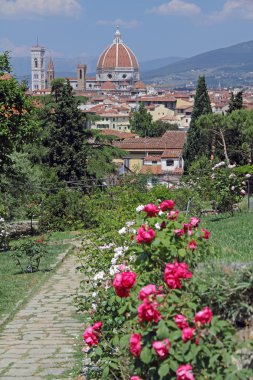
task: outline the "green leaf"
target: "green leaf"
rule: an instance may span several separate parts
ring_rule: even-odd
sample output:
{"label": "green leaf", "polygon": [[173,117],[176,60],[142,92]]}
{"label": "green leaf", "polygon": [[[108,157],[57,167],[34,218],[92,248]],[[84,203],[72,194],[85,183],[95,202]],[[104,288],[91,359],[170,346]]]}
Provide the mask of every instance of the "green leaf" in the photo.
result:
{"label": "green leaf", "polygon": [[140,358],[143,363],[148,364],[151,362],[152,358],[152,353],[151,349],[147,348],[149,347],[144,347],[144,348],[141,352]]}
{"label": "green leaf", "polygon": [[157,331],[157,338],[160,340],[164,340],[162,339],[168,338],[169,334],[169,330],[166,325],[164,321],[160,321],[159,323],[159,327]]}
{"label": "green leaf", "polygon": [[102,379],[107,379],[108,380],[109,370],[110,372],[109,367],[105,367],[102,373]]}
{"label": "green leaf", "polygon": [[163,363],[160,367],[158,371],[158,373],[160,377],[160,379],[162,379],[169,373],[170,369],[170,368],[169,364],[165,363]]}

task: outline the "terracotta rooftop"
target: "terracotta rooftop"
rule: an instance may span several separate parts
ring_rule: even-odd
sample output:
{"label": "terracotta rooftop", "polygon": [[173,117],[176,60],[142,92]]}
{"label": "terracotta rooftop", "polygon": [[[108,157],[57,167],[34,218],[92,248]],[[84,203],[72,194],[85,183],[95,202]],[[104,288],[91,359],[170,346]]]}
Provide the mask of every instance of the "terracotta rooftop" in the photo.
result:
{"label": "terracotta rooftop", "polygon": [[116,90],[116,87],[114,83],[107,81],[108,82],[104,82],[101,87],[101,90]]}
{"label": "terracotta rooftop", "polygon": [[182,154],[182,149],[165,149],[165,151],[163,153],[161,157],[164,158],[177,158],[181,156]]}
{"label": "terracotta rooftop", "polygon": [[114,130],[108,129],[104,129],[100,131],[102,132],[101,133],[105,135],[109,135],[117,137],[120,139],[126,139],[130,137],[130,138],[134,138],[136,135],[136,134],[129,132],[125,132]]}
{"label": "terracotta rooftop", "polygon": [[144,160],[145,161],[161,161],[161,156],[155,155],[149,155],[145,157]]}
{"label": "terracotta rooftop", "polygon": [[122,42],[115,42],[105,49],[103,53],[101,55],[98,61],[97,67],[98,69],[123,68],[129,68],[138,69],[139,67],[137,60],[135,56],[129,47],[127,46],[121,41]]}
{"label": "terracotta rooftop", "polygon": [[10,74],[6,73],[2,75],[0,75],[0,80],[8,80],[12,79],[12,76]]}
{"label": "terracotta rooftop", "polygon": [[161,166],[162,165],[143,165],[140,171],[141,174],[149,174],[158,175],[163,173]]}
{"label": "terracotta rooftop", "polygon": [[122,149],[129,150],[135,150],[156,149],[160,150],[169,149],[183,149],[184,144],[186,139],[186,132],[182,131],[167,131],[162,137],[156,138],[145,138],[131,139],[127,139],[122,142],[115,142],[114,145]]}

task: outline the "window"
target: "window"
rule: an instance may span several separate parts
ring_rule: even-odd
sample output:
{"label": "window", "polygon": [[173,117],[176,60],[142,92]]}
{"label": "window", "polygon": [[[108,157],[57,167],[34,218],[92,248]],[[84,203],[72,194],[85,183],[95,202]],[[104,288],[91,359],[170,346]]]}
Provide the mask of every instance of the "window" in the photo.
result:
{"label": "window", "polygon": [[167,160],[166,161],[166,166],[174,166],[174,160],[169,159]]}
{"label": "window", "polygon": [[82,70],[80,68],[79,73],[79,79],[82,79]]}
{"label": "window", "polygon": [[157,161],[152,161],[152,164],[157,164]]}
{"label": "window", "polygon": [[34,60],[34,64],[35,68],[38,68],[38,60],[36,57]]}
{"label": "window", "polygon": [[107,76],[110,80],[112,78],[112,74],[108,74]]}

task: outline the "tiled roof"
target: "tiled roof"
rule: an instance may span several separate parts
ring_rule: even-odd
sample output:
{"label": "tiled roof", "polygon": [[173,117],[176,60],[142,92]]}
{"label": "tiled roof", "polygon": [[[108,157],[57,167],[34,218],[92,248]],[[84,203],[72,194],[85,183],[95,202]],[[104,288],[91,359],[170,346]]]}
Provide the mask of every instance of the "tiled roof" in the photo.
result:
{"label": "tiled roof", "polygon": [[116,85],[114,83],[107,81],[108,82],[104,82],[101,87],[101,90],[116,90]]}
{"label": "tiled roof", "polygon": [[141,174],[149,174],[158,175],[163,173],[161,166],[162,165],[143,165],[140,171]]}
{"label": "tiled roof", "polygon": [[102,132],[101,133],[105,135],[109,135],[118,137],[120,139],[125,139],[127,138],[136,136],[136,134],[129,132],[125,132],[114,130],[108,129],[104,129],[100,131]]}
{"label": "tiled roof", "polygon": [[167,131],[162,137],[156,138],[149,138],[127,139],[122,142],[115,142],[114,145],[122,149],[129,150],[135,150],[156,149],[160,150],[169,149],[183,149],[184,144],[186,139],[186,132],[182,131]]}
{"label": "tiled roof", "polygon": [[161,157],[164,158],[178,158],[181,154],[182,156],[182,149],[165,149],[165,150],[162,155]]}
{"label": "tiled roof", "polygon": [[161,156],[155,155],[149,155],[145,157],[144,160],[145,161],[161,161]]}
{"label": "tiled roof", "polygon": [[117,43],[115,42],[108,47],[107,47],[101,55],[98,61],[97,68],[99,69],[124,68],[131,68],[138,69],[139,67],[137,60],[131,49],[122,42]]}
{"label": "tiled roof", "polygon": [[8,80],[12,79],[12,76],[11,75],[6,73],[7,74],[0,75],[0,80]]}

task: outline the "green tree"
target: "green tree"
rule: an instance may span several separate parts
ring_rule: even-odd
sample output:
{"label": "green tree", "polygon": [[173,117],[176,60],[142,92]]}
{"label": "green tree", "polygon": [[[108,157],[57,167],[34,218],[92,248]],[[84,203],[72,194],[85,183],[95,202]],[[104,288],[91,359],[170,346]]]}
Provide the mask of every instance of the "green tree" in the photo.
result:
{"label": "green tree", "polygon": [[158,120],[152,124],[152,128],[150,132],[150,137],[161,137],[166,131],[171,130],[177,130],[179,129],[177,124],[173,123],[173,124],[165,122]]}
{"label": "green tree", "polygon": [[140,137],[150,137],[151,132],[153,127],[152,126],[152,116],[147,110],[144,104],[141,101],[138,111],[134,112],[131,118],[130,119],[130,123],[132,132],[139,134]]}
{"label": "green tree", "polygon": [[58,100],[54,108],[48,111],[45,124],[47,128],[47,135],[44,142],[45,146],[48,148],[47,159],[50,167],[54,167],[60,180],[71,182],[81,180],[86,174],[86,152],[85,147],[87,144],[86,136],[87,137],[86,128],[86,116],[78,108],[78,101],[75,99],[71,85],[68,80],[67,84],[64,84],[58,95]]}
{"label": "green tree", "polygon": [[64,78],[56,78],[51,81],[51,93],[54,97],[56,102],[58,102],[59,97],[63,89],[64,85],[66,81]]}
{"label": "green tree", "polygon": [[19,84],[17,80],[10,76],[6,77],[5,74],[10,72],[9,56],[7,52],[0,54],[0,147],[1,145],[0,153],[0,173],[3,172],[4,165],[9,162],[9,155],[15,150],[20,151],[25,143],[37,138],[38,130],[38,125],[34,117],[33,118],[35,110],[30,99],[25,95],[26,87],[24,84]]}
{"label": "green tree", "polygon": [[200,76],[198,80],[194,102],[193,111],[192,111],[190,127],[188,132],[187,139],[184,149],[184,153],[185,165],[186,170],[197,157],[202,155],[202,146],[200,142],[200,131],[196,124],[197,119],[202,115],[211,114],[212,110],[208,93],[205,80],[205,76]]}
{"label": "green tree", "polygon": [[229,114],[236,110],[239,110],[243,108],[243,91],[241,91],[236,94],[235,96],[233,92],[232,91],[229,103],[229,108],[227,112]]}

